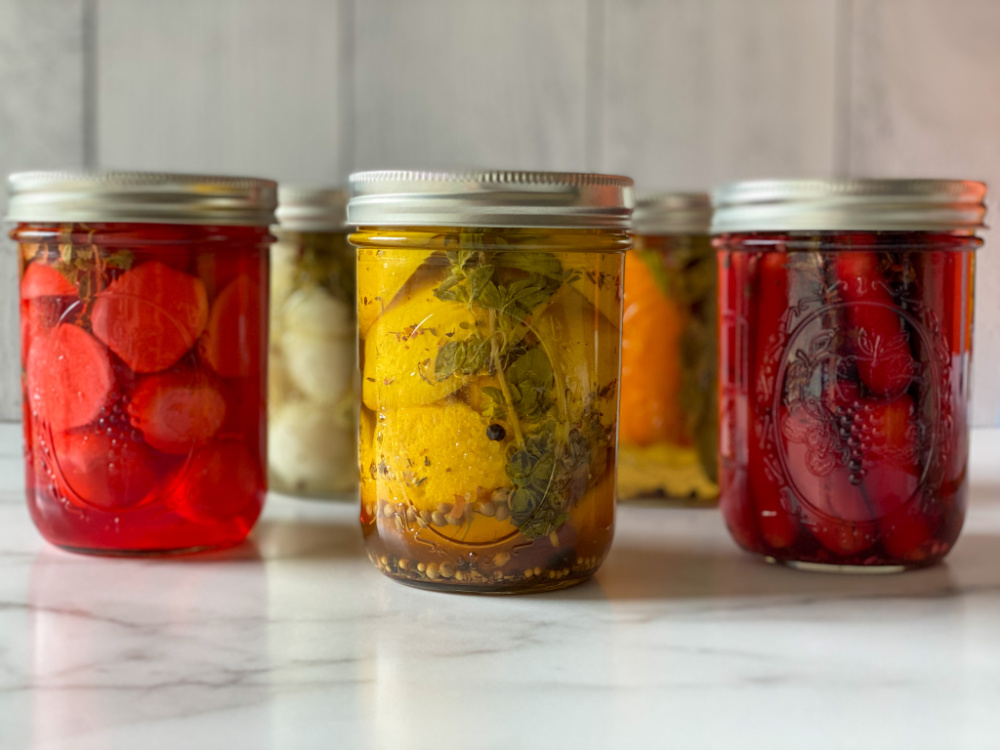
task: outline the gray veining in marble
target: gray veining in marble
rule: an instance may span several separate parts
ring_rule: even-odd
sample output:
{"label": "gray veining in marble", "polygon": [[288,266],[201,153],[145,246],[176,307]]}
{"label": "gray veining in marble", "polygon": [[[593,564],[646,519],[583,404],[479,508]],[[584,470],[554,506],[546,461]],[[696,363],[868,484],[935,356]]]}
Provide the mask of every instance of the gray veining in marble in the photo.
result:
{"label": "gray veining in marble", "polygon": [[[760,564],[734,549],[715,510],[669,510],[652,504],[622,505],[613,552],[593,582],[555,594],[499,598],[437,594],[410,589],[380,576],[363,554],[355,507],[273,497],[250,543],[229,552],[182,559],[119,560],[73,556],[43,544],[31,526],[17,486],[0,479],[0,747],[23,748],[320,748],[601,748],[634,747],[812,749],[995,748],[995,708],[1000,677],[1000,470],[993,458],[1000,449],[1000,431],[978,431],[974,437],[972,506],[965,534],[945,566],[895,577],[855,577],[804,573]],[[14,426],[0,426],[0,456],[13,454],[18,435]]]}

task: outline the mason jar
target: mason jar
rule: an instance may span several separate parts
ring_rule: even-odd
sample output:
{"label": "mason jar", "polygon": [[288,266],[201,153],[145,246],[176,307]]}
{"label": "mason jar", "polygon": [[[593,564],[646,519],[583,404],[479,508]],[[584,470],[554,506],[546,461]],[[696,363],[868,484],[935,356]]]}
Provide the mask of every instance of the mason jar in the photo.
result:
{"label": "mason jar", "polygon": [[352,175],[348,222],[359,227],[350,240],[358,247],[358,315],[362,393],[360,441],[362,524],[369,556],[384,574],[414,586],[484,593],[515,593],[560,588],[585,580],[601,565],[613,535],[623,252],[630,247],[631,179],[600,175],[534,172],[421,172],[387,171]]}
{"label": "mason jar", "polygon": [[711,201],[705,193],[651,193],[638,196],[632,219],[634,248],[626,253],[622,337],[621,404],[619,426],[618,493],[622,499],[656,497],[683,504],[708,504],[717,500],[717,310],[716,301],[717,275],[715,253],[710,240]]}
{"label": "mason jar", "polygon": [[300,188],[281,185],[278,193],[277,226],[272,230],[277,240],[271,250],[271,283],[268,410],[269,418],[268,464],[270,488],[282,493],[308,497],[354,499],[358,484],[357,457],[357,413],[356,374],[355,251],[347,240],[346,191],[324,188]]}
{"label": "mason jar", "polygon": [[48,541],[72,551],[112,554],[159,554],[219,548],[237,544],[246,537],[261,511],[265,489],[265,372],[269,226],[273,220],[276,185],[268,180],[145,173],[32,173],[12,174],[8,220],[18,224],[10,235],[19,245],[23,393],[28,505],[36,526]]}
{"label": "mason jar", "polygon": [[857,572],[889,572],[933,564],[948,554],[959,534],[966,510],[969,439],[969,393],[975,250],[982,244],[975,232],[983,227],[985,186],[979,182],[935,180],[794,180],[735,183],[715,194],[714,234],[720,262],[720,405],[721,507],[731,534],[742,547],[771,560],[803,568]]}

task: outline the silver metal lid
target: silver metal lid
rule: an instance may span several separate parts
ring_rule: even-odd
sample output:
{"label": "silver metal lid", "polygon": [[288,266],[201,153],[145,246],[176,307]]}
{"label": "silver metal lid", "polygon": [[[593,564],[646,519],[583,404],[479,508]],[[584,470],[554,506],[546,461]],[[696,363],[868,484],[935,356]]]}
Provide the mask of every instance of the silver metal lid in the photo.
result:
{"label": "silver metal lid", "polygon": [[771,180],[736,182],[721,188],[713,193],[714,214],[712,224],[713,234],[764,231],[843,231],[856,230],[939,231],[972,230],[984,227],[986,185],[981,182],[957,180],[911,179],[859,179],[855,180]]}
{"label": "silver metal lid", "polygon": [[636,194],[635,207],[632,216],[632,230],[639,235],[707,235],[710,230],[712,215],[711,197],[706,193],[686,193],[640,192]]}
{"label": "silver metal lid", "polygon": [[242,225],[267,226],[273,223],[277,187],[275,181],[253,178],[142,172],[22,172],[9,176],[10,198],[6,220],[14,222],[125,222],[214,225]]}
{"label": "silver metal lid", "polygon": [[353,225],[527,227],[627,229],[633,203],[632,191],[633,181],[628,177],[580,173],[512,171],[371,171],[352,174],[350,180],[352,195],[348,208],[348,223]]}
{"label": "silver metal lid", "polygon": [[341,189],[283,185],[278,187],[278,205],[276,216],[281,229],[306,232],[341,231],[347,229],[346,216],[348,197],[347,191]]}

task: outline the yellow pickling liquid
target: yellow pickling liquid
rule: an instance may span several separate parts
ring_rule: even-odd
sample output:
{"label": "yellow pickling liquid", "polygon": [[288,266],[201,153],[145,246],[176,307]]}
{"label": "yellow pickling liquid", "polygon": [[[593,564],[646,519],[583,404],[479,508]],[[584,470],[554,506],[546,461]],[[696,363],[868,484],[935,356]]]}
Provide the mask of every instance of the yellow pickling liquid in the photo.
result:
{"label": "yellow pickling liquid", "polygon": [[358,248],[358,291],[362,396],[360,461],[363,528],[371,557],[383,572],[419,586],[448,582],[466,590],[501,591],[562,587],[589,576],[599,565],[612,539],[615,495],[614,471],[618,392],[621,254],[628,236],[618,231],[574,230],[421,228],[363,229],[350,238]]}

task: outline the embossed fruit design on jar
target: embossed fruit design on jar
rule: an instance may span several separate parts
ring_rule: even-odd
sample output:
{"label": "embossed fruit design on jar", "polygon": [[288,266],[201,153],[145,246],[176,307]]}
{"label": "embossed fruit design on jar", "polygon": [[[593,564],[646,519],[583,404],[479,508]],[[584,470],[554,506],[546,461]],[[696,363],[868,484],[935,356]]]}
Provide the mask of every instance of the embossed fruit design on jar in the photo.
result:
{"label": "embossed fruit design on jar", "polygon": [[615,438],[618,409],[620,287],[623,252],[632,244],[627,233],[631,180],[599,175],[506,172],[464,173],[376,172],[353,175],[349,220],[360,227],[350,240],[358,247],[358,315],[362,393],[360,442],[362,524],[369,555],[382,573],[414,586],[484,593],[516,593],[560,588],[588,579],[600,566],[612,540],[615,499]]}
{"label": "embossed fruit design on jar", "polygon": [[260,513],[264,495],[265,379],[268,225],[273,219],[275,184],[265,180],[137,173],[24,173],[11,176],[10,220],[18,223],[10,235],[19,243],[22,368],[28,505],[36,525],[48,541],[74,551],[110,554],[158,554],[218,548],[242,542]]}
{"label": "embossed fruit design on jar", "polygon": [[279,187],[278,227],[272,229],[277,240],[272,247],[269,364],[269,441],[268,450],[269,488],[282,493],[319,498],[355,498],[358,485],[357,457],[358,407],[357,386],[355,289],[356,253],[347,239],[346,216],[347,193],[337,189]]}
{"label": "embossed fruit design on jar", "polygon": [[985,185],[975,182],[920,180],[864,180],[856,181],[782,181],[738,183],[717,192],[714,225],[720,265],[720,503],[728,528],[741,547],[772,560],[806,568],[887,573],[932,564],[947,555],[959,535],[966,508],[974,254],[984,213]]}
{"label": "embossed fruit design on jar", "polygon": [[622,340],[621,403],[619,429],[618,489],[620,498],[657,497],[685,504],[713,503],[718,496],[717,473],[717,279],[716,258],[709,234],[711,211],[709,195],[698,193],[656,193],[639,196],[633,216],[634,249],[626,254]]}

